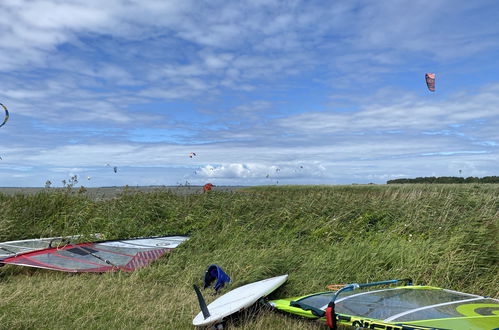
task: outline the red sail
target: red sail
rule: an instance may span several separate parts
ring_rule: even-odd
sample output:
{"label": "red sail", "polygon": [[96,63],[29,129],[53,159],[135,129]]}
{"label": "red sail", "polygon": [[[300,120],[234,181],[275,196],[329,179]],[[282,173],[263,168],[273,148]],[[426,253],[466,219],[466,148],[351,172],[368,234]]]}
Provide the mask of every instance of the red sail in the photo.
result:
{"label": "red sail", "polygon": [[70,272],[102,272],[122,270],[123,271],[131,271],[145,266],[157,259],[189,238],[184,236],[172,236],[170,237],[158,237],[88,243],[68,244],[62,247],[49,248],[37,251],[24,253],[1,260],[2,263],[49,269]]}

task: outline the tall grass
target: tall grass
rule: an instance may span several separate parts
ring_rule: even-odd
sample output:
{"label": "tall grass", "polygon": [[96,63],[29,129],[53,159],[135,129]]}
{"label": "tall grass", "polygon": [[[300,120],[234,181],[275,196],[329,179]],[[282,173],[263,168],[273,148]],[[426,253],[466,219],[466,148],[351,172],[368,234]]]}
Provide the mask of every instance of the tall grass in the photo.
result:
{"label": "tall grass", "polygon": [[[417,283],[439,286],[498,298],[497,233],[499,218],[499,185],[477,185],[326,186],[253,187],[234,192],[212,192],[207,194],[181,195],[163,191],[148,193],[125,193],[114,199],[95,201],[82,194],[44,192],[34,195],[0,196],[0,241],[44,236],[101,233],[110,239],[152,235],[191,234],[191,239],[157,262],[133,273],[86,274],[76,275],[11,266],[0,267],[0,328],[16,329],[31,328],[103,328],[188,329],[199,308],[191,285],[202,281],[203,272],[209,264],[218,263],[233,279],[232,288],[271,276],[289,274],[288,282],[271,296],[276,297],[290,297],[324,290],[326,284],[358,282],[410,277]],[[256,314],[248,313],[230,323],[236,329],[322,328],[320,324],[287,317],[264,309]],[[208,301],[216,299],[206,291]]]}

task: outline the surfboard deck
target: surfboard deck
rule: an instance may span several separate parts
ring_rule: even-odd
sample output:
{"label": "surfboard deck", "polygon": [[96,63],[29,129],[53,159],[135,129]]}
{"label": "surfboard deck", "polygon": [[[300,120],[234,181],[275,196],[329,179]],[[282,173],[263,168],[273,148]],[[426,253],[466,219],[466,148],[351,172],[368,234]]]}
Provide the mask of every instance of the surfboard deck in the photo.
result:
{"label": "surfboard deck", "polygon": [[192,321],[194,326],[209,326],[221,322],[226,317],[252,305],[258,301],[261,298],[266,296],[282,285],[287,280],[288,276],[287,274],[251,283],[232,290],[218,298],[207,306],[210,316],[205,319],[201,311]]}

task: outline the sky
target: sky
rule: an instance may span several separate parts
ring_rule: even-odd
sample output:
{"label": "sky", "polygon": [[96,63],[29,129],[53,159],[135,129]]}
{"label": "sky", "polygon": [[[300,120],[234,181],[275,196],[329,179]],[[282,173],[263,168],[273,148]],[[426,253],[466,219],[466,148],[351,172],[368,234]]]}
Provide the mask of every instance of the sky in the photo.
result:
{"label": "sky", "polygon": [[[0,102],[9,108],[10,118],[0,130],[0,187],[43,187],[48,180],[56,187],[76,175],[80,184],[88,187],[134,185],[198,185],[210,182],[216,185],[255,185],[384,183],[392,179],[425,176],[499,176],[499,1],[410,0],[376,1],[360,0],[310,1],[86,0],[0,0]],[[436,73],[436,92],[427,90],[424,73]]]}

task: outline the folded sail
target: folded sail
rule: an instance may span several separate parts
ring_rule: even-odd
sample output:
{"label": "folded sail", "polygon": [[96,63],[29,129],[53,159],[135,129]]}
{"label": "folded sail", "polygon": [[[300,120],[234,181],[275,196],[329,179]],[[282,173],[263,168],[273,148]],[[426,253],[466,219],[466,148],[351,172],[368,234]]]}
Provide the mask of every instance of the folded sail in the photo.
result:
{"label": "folded sail", "polygon": [[[73,235],[75,236],[58,237],[42,238],[21,240],[2,242],[0,242],[0,260],[18,255],[18,254],[44,249],[51,247],[55,247],[66,244],[69,242],[73,242],[83,237],[82,235]],[[88,237],[95,239],[99,239],[103,236],[100,234],[93,234]]]}
{"label": "folded sail", "polygon": [[102,272],[122,270],[123,271],[131,271],[145,266],[176,247],[189,238],[185,236],[168,236],[166,237],[140,238],[125,240],[108,241],[91,243],[68,244],[64,246],[55,247],[26,253],[4,259],[2,263],[71,272]]}

